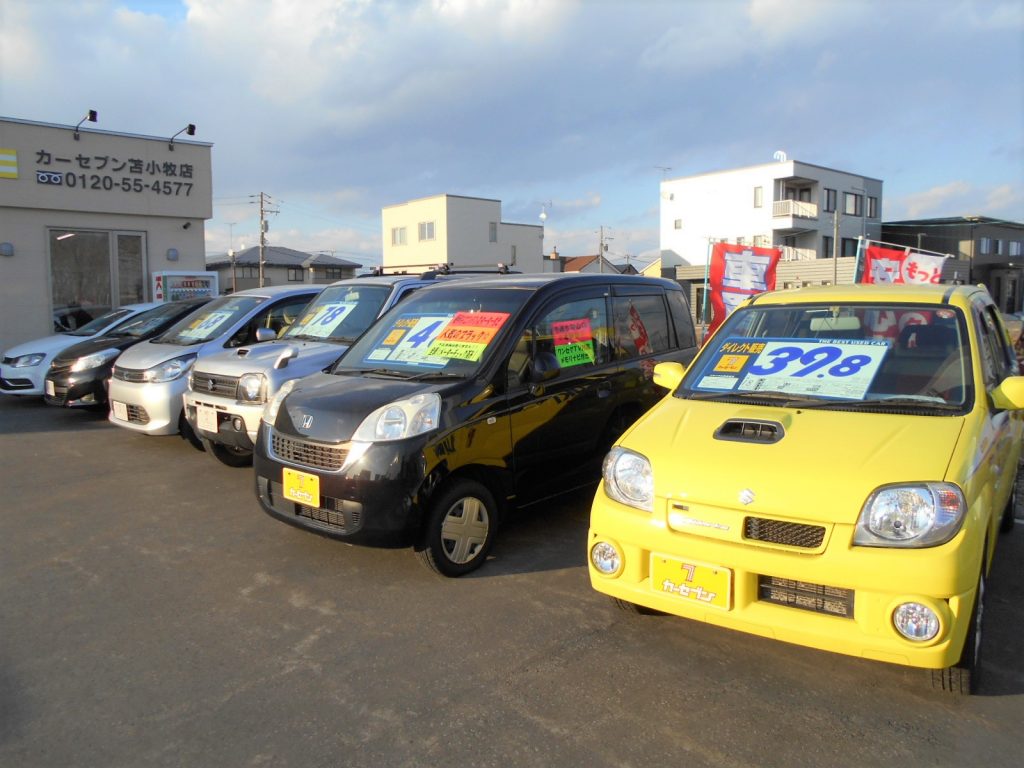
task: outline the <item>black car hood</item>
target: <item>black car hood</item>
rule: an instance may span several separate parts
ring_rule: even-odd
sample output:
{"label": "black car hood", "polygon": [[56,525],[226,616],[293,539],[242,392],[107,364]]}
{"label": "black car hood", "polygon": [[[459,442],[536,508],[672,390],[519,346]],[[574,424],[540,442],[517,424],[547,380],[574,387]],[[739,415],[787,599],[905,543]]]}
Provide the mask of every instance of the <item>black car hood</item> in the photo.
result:
{"label": "black car hood", "polygon": [[275,427],[278,432],[329,443],[348,441],[365,418],[376,409],[400,399],[411,397],[419,393],[436,392],[444,399],[446,393],[467,385],[467,380],[443,383],[432,381],[412,381],[373,375],[351,376],[318,373],[302,379],[286,398],[277,416]]}
{"label": "black car hood", "polygon": [[109,349],[117,349],[122,351],[135,344],[139,343],[142,339],[125,336],[102,336],[77,343],[64,349],[55,357],[54,362],[69,362],[85,356]]}

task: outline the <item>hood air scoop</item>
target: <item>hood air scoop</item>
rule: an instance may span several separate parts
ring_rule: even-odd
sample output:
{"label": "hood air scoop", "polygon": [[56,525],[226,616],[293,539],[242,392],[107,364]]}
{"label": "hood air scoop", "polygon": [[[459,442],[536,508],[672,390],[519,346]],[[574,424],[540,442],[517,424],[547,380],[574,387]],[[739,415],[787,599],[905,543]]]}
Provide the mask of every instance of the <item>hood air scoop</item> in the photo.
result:
{"label": "hood air scoop", "polygon": [[771,444],[780,441],[784,436],[785,432],[782,424],[777,422],[745,419],[730,419],[723,423],[714,433],[714,439],[765,444]]}

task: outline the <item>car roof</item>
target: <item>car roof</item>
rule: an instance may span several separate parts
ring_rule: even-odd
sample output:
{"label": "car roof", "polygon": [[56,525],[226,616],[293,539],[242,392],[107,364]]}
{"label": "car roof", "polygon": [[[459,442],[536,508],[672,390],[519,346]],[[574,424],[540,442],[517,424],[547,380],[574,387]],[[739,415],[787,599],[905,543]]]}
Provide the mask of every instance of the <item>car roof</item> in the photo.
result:
{"label": "car roof", "polygon": [[655,285],[675,290],[681,290],[680,284],[668,279],[637,275],[626,275],[614,273],[511,273],[509,274],[477,274],[463,275],[463,279],[450,282],[439,280],[438,285],[458,286],[468,281],[474,287],[499,288],[509,288],[538,290],[547,286],[580,286],[613,284],[620,285]]}
{"label": "car roof", "polygon": [[284,296],[300,294],[305,292],[316,293],[322,290],[327,285],[319,284],[303,284],[299,285],[267,286],[265,287],[247,289],[224,295],[229,296],[259,296],[269,298],[276,298]]}
{"label": "car roof", "polygon": [[975,296],[989,296],[984,286],[970,285],[940,284],[917,285],[872,283],[823,286],[811,286],[766,292],[752,298],[751,303],[755,305],[811,303],[832,301],[847,302],[926,303],[930,304],[964,302]]}

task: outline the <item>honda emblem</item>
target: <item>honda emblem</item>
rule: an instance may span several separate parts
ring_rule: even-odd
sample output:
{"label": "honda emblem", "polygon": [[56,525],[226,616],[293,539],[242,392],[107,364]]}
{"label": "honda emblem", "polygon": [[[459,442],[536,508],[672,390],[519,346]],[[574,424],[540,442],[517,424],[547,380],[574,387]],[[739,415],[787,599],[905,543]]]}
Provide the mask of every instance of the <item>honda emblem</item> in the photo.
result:
{"label": "honda emblem", "polygon": [[308,429],[312,426],[313,422],[313,415],[305,414],[302,419],[301,426],[302,429]]}

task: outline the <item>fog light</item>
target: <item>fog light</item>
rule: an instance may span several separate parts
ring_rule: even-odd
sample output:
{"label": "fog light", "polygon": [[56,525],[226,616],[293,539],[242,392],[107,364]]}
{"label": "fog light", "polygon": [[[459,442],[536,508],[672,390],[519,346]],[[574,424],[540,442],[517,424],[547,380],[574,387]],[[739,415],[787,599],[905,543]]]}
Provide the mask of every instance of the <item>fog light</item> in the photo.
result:
{"label": "fog light", "polygon": [[940,623],[939,618],[935,612],[927,606],[919,603],[904,603],[897,607],[893,614],[893,624],[901,635],[912,641],[927,641],[933,639],[938,633],[940,629]]}
{"label": "fog light", "polygon": [[611,544],[607,542],[598,542],[591,550],[590,556],[593,564],[596,569],[603,574],[610,575],[617,573],[620,569],[622,564],[622,560],[621,556],[615,547]]}
{"label": "fog light", "polygon": [[231,421],[233,429],[240,432],[244,426],[242,419],[240,417],[234,416]]}

